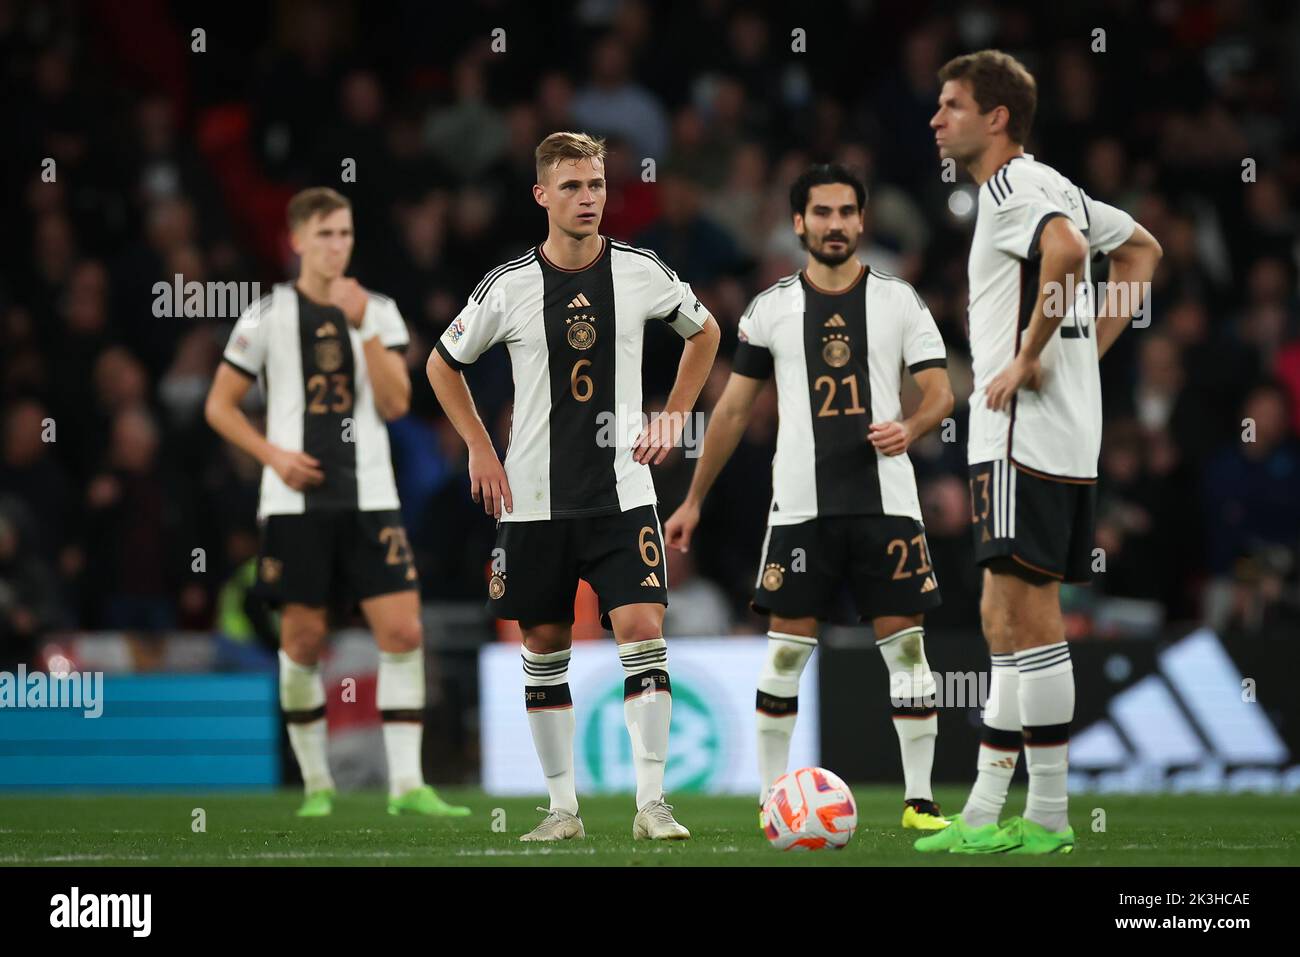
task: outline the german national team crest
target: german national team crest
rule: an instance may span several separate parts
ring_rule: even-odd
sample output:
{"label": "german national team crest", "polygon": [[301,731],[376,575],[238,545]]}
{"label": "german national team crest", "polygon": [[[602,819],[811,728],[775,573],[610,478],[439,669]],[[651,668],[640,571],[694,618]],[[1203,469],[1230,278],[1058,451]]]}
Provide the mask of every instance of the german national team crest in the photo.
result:
{"label": "german national team crest", "polygon": [[318,342],[315,347],[316,366],[323,372],[329,373],[338,370],[343,363],[342,343],[338,340],[331,339]]}
{"label": "german national team crest", "polygon": [[282,571],[282,561],[272,557],[265,557],[261,559],[259,573],[262,580],[271,585],[280,579]]}
{"label": "german national team crest", "polygon": [[761,580],[761,584],[764,589],[770,591],[775,591],[782,587],[784,578],[784,569],[778,564],[769,564],[763,572]]}
{"label": "german national team crest", "polygon": [[497,547],[492,550],[491,557],[491,568],[492,574],[488,586],[489,597],[493,600],[498,600],[504,595],[506,588],[506,559],[505,548]]}
{"label": "german national team crest", "polygon": [[578,317],[574,319],[565,320],[570,324],[565,337],[572,348],[580,350],[586,350],[594,344],[596,337],[596,331],[593,325],[587,321],[587,317]]}
{"label": "german national team crest", "polygon": [[836,368],[842,367],[848,363],[851,357],[851,348],[847,336],[840,334],[833,334],[826,338],[822,353],[824,361],[830,366]]}

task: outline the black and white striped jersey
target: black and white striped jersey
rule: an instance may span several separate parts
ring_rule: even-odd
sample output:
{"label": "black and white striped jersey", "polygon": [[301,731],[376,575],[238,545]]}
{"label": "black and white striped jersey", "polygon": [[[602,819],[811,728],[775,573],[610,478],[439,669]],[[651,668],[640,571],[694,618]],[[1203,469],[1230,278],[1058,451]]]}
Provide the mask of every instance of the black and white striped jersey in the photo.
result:
{"label": "black and white striped jersey", "polygon": [[1019,389],[1008,408],[995,411],[986,407],[986,386],[1015,358],[1039,294],[1040,236],[1047,222],[1058,215],[1070,218],[1085,236],[1094,255],[1108,253],[1132,236],[1136,223],[1126,212],[1091,198],[1054,169],[1026,154],[1009,159],[979,190],[978,217],[969,255],[969,328],[975,388],[970,399],[969,464],[1008,459],[1057,479],[1091,480],[1096,478],[1102,431],[1102,412],[1097,341],[1093,329],[1096,307],[1089,260],[1072,288],[1059,291],[1066,317],[1040,355],[1043,377],[1041,389]]}
{"label": "black and white striped jersey", "polygon": [[[260,490],[258,517],[328,509],[386,510],[399,508],[386,425],[376,408],[360,335],[347,321],[341,309],[309,300],[291,283],[283,283],[244,312],[233,329],[223,356],[226,363],[250,377],[261,377],[266,399],[266,437],[273,444],[292,451],[303,451],[320,461],[324,483],[301,492],[290,489],[270,466],[264,468]],[[409,341],[406,327],[394,300],[371,292],[365,322],[374,325],[384,347],[404,351]]]}
{"label": "black and white striped jersey", "polygon": [[776,374],[779,422],[768,525],[793,525],[822,515],[894,515],[921,518],[912,464],[906,453],[890,457],[877,452],[868,439],[868,425],[901,418],[900,387],[904,367],[914,373],[931,367],[946,367],[946,349],[931,314],[913,288],[904,281],[864,266],[856,283],[840,293],[818,289],[802,272],[786,277],[754,297],[741,319],[733,372],[762,380]]}
{"label": "black and white striped jersey", "polygon": [[539,246],[489,272],[471,294],[467,303],[435,346],[452,369],[472,363],[491,346],[504,341],[511,359],[515,390],[510,442],[504,465],[513,495],[513,512],[502,513],[501,521],[532,521],[620,512],[657,501],[649,467],[632,459],[632,447],[643,426],[641,375],[644,327],[648,320],[663,320],[685,339],[701,331],[710,315],[690,289],[655,253],[603,237],[601,251],[589,265],[572,271],[550,263]]}

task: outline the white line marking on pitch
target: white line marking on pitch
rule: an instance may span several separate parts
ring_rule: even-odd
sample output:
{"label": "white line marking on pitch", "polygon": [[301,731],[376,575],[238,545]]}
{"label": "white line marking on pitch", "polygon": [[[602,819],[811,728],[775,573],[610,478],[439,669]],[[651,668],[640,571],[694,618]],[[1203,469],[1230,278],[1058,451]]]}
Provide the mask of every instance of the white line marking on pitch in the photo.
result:
{"label": "white line marking on pitch", "polygon": [[[247,853],[233,853],[226,855],[206,853],[184,853],[184,863],[194,864],[201,861],[231,862],[259,860],[371,859],[376,860],[422,858],[429,856],[427,851],[282,851]],[[625,853],[621,848],[540,848],[536,849],[485,848],[481,849],[460,849],[453,854],[458,857],[592,856],[602,853]],[[0,864],[67,863],[102,861],[162,861],[161,855],[109,854],[9,855],[0,857]],[[627,849],[632,853],[640,855],[674,853],[679,849],[672,847],[660,846],[646,849]],[[709,848],[712,853],[738,853],[740,849],[734,845]]]}
{"label": "white line marking on pitch", "polygon": [[162,859],[157,855],[90,854],[70,854],[66,855],[31,856],[11,855],[0,857],[0,863],[19,863],[74,862],[113,860],[150,861]]}
{"label": "white line marking on pitch", "polygon": [[[1293,845],[1283,844],[1249,844],[1229,845],[1222,844],[1200,849],[1202,850],[1254,850],[1277,849],[1291,849]],[[1136,844],[1120,845],[1119,850],[1169,850],[1170,848],[1166,845]]]}

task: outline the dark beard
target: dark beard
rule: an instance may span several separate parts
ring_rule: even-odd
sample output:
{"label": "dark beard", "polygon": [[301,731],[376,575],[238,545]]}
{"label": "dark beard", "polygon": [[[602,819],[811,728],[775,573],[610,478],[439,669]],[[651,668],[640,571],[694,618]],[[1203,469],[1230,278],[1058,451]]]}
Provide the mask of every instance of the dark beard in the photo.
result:
{"label": "dark beard", "polygon": [[802,236],[801,242],[812,257],[820,263],[829,267],[839,266],[854,256],[857,248],[856,244],[850,245],[846,243],[845,250],[842,254],[834,255],[827,253],[823,250],[811,248]]}

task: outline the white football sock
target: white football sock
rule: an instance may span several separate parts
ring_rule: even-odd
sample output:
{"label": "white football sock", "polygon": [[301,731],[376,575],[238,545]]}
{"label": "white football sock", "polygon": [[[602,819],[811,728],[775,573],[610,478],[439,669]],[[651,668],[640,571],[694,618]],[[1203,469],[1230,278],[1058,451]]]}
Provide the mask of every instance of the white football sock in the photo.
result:
{"label": "white football sock", "polygon": [[817,644],[816,638],[769,631],[766,658],[757,683],[756,705],[757,743],[760,779],[759,802],[763,802],[776,779],[787,771],[791,739],[797,718],[797,696],[801,674]]}
{"label": "white football sock", "polygon": [[575,718],[570,691],[567,681],[567,671],[571,655],[570,649],[544,654],[533,653],[524,646],[522,650],[527,715],[535,747],[547,784],[551,810],[562,810],[576,815],[578,811],[575,780],[573,746],[575,731]]}
{"label": "white football sock", "polygon": [[406,653],[392,653],[380,651],[377,681],[377,705],[381,715],[385,750],[387,759],[390,797],[396,797],[423,786],[421,752],[425,699],[425,676],[423,647]]}
{"label": "white football sock", "polygon": [[319,665],[308,666],[295,663],[282,648],[279,652],[280,669],[279,674],[280,702],[287,726],[288,735],[303,778],[305,793],[334,789],[334,783],[328,767],[327,750],[327,729],[325,715],[325,693]]}
{"label": "white football sock", "polygon": [[1021,745],[1020,705],[1018,692],[1019,680],[1013,653],[992,654],[989,694],[984,713],[984,724],[977,762],[977,777],[961,815],[963,822],[973,827],[997,822],[1002,811],[1019,756]]}
{"label": "white football sock", "polygon": [[932,801],[931,776],[937,733],[937,711],[934,704],[935,681],[925,656],[923,627],[915,625],[880,639],[876,644],[889,670],[890,692],[894,727],[899,739],[905,786],[905,798]]}
{"label": "white football sock", "polygon": [[1029,782],[1028,795],[1024,817],[1055,833],[1068,827],[1068,762],[1069,726],[1074,714],[1075,684],[1068,644],[1063,641],[1017,652],[1016,661],[1019,674],[1019,704]]}
{"label": "white football sock", "polygon": [[625,672],[624,711],[632,746],[632,752],[637,784],[636,805],[638,810],[663,797],[663,781],[668,750],[672,700],[667,665],[666,642],[662,637],[618,645],[618,653]]}

